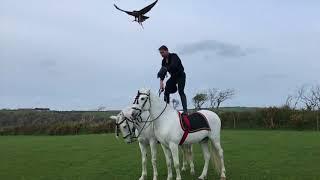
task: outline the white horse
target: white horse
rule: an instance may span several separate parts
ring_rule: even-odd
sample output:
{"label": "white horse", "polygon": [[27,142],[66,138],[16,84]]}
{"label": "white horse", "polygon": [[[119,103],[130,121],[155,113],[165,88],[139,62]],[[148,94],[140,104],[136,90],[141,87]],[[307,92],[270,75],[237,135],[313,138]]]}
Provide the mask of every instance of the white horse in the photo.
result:
{"label": "white horse", "polygon": [[[142,112],[149,111],[150,115],[150,122],[153,122],[155,136],[162,146],[165,153],[167,164],[170,160],[170,156],[172,155],[176,172],[176,180],[181,180],[181,175],[179,167],[179,143],[184,133],[180,125],[178,112],[170,106],[169,106],[156,95],[149,90],[143,89],[138,91],[135,101],[132,107],[131,113],[132,119],[137,119]],[[211,131],[206,130],[202,130],[194,133],[190,133],[184,143],[187,144],[200,143],[204,154],[205,164],[202,173],[199,177],[199,179],[206,179],[210,157],[212,157],[215,164],[215,168],[220,175],[221,179],[226,179],[226,172],[224,164],[223,150],[220,143],[220,139],[221,121],[217,114],[211,111],[206,110],[202,110],[198,112],[202,114],[207,118]],[[172,171],[168,169],[168,175],[167,180],[172,179]],[[212,147],[213,153],[210,154],[209,147],[209,139],[212,143]],[[141,124],[137,120],[135,123]]]}
{"label": "white horse", "polygon": [[[152,122],[148,122],[149,112],[145,112],[141,114],[140,119],[141,125],[143,121],[144,122],[141,126],[133,121],[134,120],[129,119],[127,115],[132,112],[130,108],[126,108],[121,111],[117,116],[110,116],[110,118],[116,121],[116,135],[118,138],[118,128],[121,131],[123,138],[126,143],[132,143],[134,139],[138,140],[141,153],[142,161],[142,172],[141,176],[138,180],[145,180],[147,177],[147,148],[150,144],[151,154],[151,158],[153,169],[153,180],[157,180],[158,175],[156,163],[157,153],[157,140],[155,136]],[[195,173],[193,160],[192,147],[191,145],[185,145],[182,147],[183,153],[183,164],[182,171],[186,171],[187,161],[188,161],[190,165],[190,172],[193,176]],[[168,168],[172,169],[171,161],[167,163]]]}

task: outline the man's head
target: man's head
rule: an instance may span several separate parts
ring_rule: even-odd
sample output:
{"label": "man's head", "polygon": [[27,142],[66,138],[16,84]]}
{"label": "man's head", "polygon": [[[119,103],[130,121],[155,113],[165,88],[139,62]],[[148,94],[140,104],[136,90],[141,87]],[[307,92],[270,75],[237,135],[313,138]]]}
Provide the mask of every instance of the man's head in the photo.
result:
{"label": "man's head", "polygon": [[169,52],[168,48],[164,45],[162,45],[159,49],[159,51],[161,55],[163,58],[167,58],[169,56]]}

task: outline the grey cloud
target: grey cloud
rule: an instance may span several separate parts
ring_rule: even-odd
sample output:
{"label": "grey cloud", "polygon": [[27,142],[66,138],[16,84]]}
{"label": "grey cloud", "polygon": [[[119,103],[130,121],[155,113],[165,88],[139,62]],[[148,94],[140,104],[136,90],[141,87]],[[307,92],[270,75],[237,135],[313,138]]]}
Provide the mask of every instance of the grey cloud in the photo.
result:
{"label": "grey cloud", "polygon": [[186,44],[178,48],[181,55],[182,54],[194,54],[202,52],[211,53],[217,54],[217,55],[225,57],[238,57],[245,56],[252,52],[252,50],[241,48],[240,46],[228,43],[216,41],[217,40],[203,40],[205,41],[201,41],[194,43]]}
{"label": "grey cloud", "polygon": [[280,73],[265,73],[267,74],[263,74],[257,77],[257,80],[260,81],[266,82],[267,81],[272,81],[270,82],[275,81],[281,82],[288,79],[289,79],[289,75],[288,74]]}
{"label": "grey cloud", "polygon": [[258,79],[267,80],[276,80],[274,79],[278,80],[288,78],[288,75],[283,73],[267,73],[269,74],[265,74],[259,77],[261,78]]}
{"label": "grey cloud", "polygon": [[53,67],[57,66],[57,61],[56,60],[48,59],[46,60],[40,61],[40,66],[45,67]]}

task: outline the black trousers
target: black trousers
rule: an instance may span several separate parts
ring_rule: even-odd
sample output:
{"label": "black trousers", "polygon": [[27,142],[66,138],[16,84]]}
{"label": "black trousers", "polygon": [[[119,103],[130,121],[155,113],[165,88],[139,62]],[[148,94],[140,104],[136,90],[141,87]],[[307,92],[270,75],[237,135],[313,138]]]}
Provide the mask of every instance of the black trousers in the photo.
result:
{"label": "black trousers", "polygon": [[187,101],[186,96],[184,91],[186,80],[186,75],[183,71],[183,73],[177,77],[171,77],[167,80],[165,88],[164,97],[164,99],[169,105],[170,101],[170,94],[176,93],[177,89],[179,94],[180,95],[181,101],[183,107],[183,111],[186,112],[187,112]]}

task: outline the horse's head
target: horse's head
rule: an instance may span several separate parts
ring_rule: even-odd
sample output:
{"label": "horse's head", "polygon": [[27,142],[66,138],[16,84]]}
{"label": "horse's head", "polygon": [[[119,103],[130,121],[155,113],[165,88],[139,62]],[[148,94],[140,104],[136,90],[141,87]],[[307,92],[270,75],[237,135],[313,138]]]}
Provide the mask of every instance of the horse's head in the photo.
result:
{"label": "horse's head", "polygon": [[117,138],[119,135],[118,129],[119,130],[120,130],[122,134],[123,138],[126,143],[132,143],[135,136],[135,129],[133,121],[129,118],[128,117],[129,113],[131,117],[131,107],[130,109],[126,109],[121,111],[117,116],[110,116],[110,118],[116,121],[116,129],[115,129]]}
{"label": "horse's head", "polygon": [[145,90],[147,89],[143,89],[139,90],[136,96],[132,106],[132,110],[131,114],[132,118],[136,119],[137,117],[141,115],[141,113],[145,111],[149,111],[151,107],[150,90],[151,89]]}

